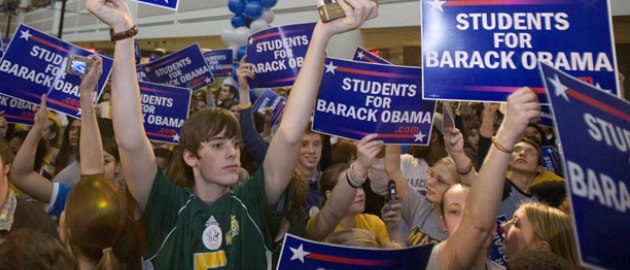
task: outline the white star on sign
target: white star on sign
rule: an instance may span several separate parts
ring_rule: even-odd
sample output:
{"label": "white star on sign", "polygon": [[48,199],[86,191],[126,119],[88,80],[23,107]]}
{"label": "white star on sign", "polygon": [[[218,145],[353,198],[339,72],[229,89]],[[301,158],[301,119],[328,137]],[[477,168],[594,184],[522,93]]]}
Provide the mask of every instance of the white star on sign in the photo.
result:
{"label": "white star on sign", "polygon": [[359,59],[363,59],[365,56],[363,52],[361,51],[360,50],[357,54],[357,56]]}
{"label": "white star on sign", "polygon": [[333,74],[335,74],[335,70],[337,67],[338,66],[334,66],[332,61],[327,65],[325,65],[326,71],[325,69],[325,73],[329,73],[329,72]]}
{"label": "white star on sign", "polygon": [[179,142],[180,139],[178,134],[177,133],[173,135],[173,141],[175,142]]}
{"label": "white star on sign", "polygon": [[442,5],[447,2],[446,1],[434,0],[430,2],[428,2],[430,6],[431,4],[432,10],[436,9],[440,11],[440,12],[444,12],[443,11]]}
{"label": "white star on sign", "polygon": [[209,84],[213,82],[213,79],[211,77],[207,77],[205,80],[205,83]]}
{"label": "white star on sign", "polygon": [[78,108],[77,116],[81,116],[81,108]]}
{"label": "white star on sign", "polygon": [[252,45],[254,40],[252,39],[254,38],[250,38],[249,41],[249,45]]}
{"label": "white star on sign", "polygon": [[290,257],[290,261],[298,259],[303,263],[304,263],[304,257],[310,254],[310,252],[307,252],[303,250],[303,246],[301,243],[300,245],[297,249],[293,248],[290,247],[291,252],[293,252],[293,254],[291,258]]}
{"label": "white star on sign", "polygon": [[428,136],[424,134],[420,130],[418,134],[414,135],[415,137],[414,143],[416,141],[420,141],[420,142],[424,141],[424,137]]}
{"label": "white star on sign", "polygon": [[21,31],[21,34],[20,38],[22,39],[26,39],[24,40],[29,41],[29,38],[33,35],[29,33],[30,29],[25,30],[27,31]]}
{"label": "white star on sign", "polygon": [[150,72],[151,70],[151,68],[147,66],[145,67],[144,68],[145,72]]}
{"label": "white star on sign", "polygon": [[566,93],[566,91],[569,89],[564,85],[562,84],[556,73],[554,79],[548,78],[548,80],[552,83],[555,90],[556,97],[557,96],[563,96],[564,99],[568,102],[569,102],[569,99]]}
{"label": "white star on sign", "polygon": [[605,92],[608,93],[612,94],[612,90],[608,89],[603,89],[600,85],[599,83],[596,83],[595,87],[600,90]]}

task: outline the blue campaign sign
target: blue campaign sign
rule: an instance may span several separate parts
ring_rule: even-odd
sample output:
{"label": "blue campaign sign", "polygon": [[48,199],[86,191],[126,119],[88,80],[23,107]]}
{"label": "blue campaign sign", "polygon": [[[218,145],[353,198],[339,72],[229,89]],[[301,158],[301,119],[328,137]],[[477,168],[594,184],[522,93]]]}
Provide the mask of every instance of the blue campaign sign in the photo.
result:
{"label": "blue campaign sign", "polygon": [[435,108],[435,101],[422,100],[420,91],[421,83],[420,68],[378,64],[352,61],[326,57],[324,73],[321,82],[318,99],[316,103],[313,124],[313,130],[323,133],[359,140],[366,135],[372,133],[377,133],[385,143],[427,145],[430,139],[432,121]]}
{"label": "blue campaign sign", "polygon": [[425,98],[436,99],[486,101],[505,101],[508,95],[520,87],[527,86],[534,89],[542,103],[547,103],[537,67],[538,60],[549,63],[558,68],[617,94],[619,88],[616,76],[616,63],[609,1],[601,0],[494,0],[479,1],[459,0],[422,0],[422,40],[423,94]]}
{"label": "blue campaign sign", "polygon": [[142,82],[140,82],[141,100],[144,122],[145,132],[150,140],[173,144],[179,143],[179,135],[180,129],[183,123],[188,116],[192,93],[191,89]]}
{"label": "blue campaign sign", "polygon": [[630,184],[629,170],[630,166],[630,103],[615,96],[597,91],[596,88],[547,65],[542,64],[540,70],[552,107],[556,128],[561,143],[564,160],[564,171],[576,230],[578,247],[581,262],[584,266],[611,269],[627,269],[627,258],[630,258],[630,225],[630,195],[628,191]]}
{"label": "blue campaign sign", "polygon": [[203,52],[203,54],[208,66],[214,77],[228,77],[232,75],[233,55],[233,50],[229,49],[222,50],[217,50],[207,51]]}
{"label": "blue campaign sign", "polygon": [[286,99],[278,94],[272,90],[268,89],[263,92],[253,105],[253,111],[262,115],[264,115],[266,107],[272,109],[273,115],[271,121],[271,126],[275,125],[275,124],[282,114],[286,103]]}
{"label": "blue campaign sign", "polygon": [[142,65],[147,78],[150,82],[167,85],[188,88],[194,91],[204,87],[210,84],[214,83],[214,78],[200,49],[199,45],[196,43],[179,51],[168,55],[156,60]]}
{"label": "blue campaign sign", "polygon": [[329,244],[305,239],[288,234],[286,234],[277,269],[279,270],[298,269],[380,269],[386,270],[413,269],[425,269],[432,251],[434,244],[425,245],[399,249],[382,249],[355,247]]}
{"label": "blue campaign sign", "polygon": [[3,55],[4,50],[5,52],[5,47],[3,38],[1,38],[2,36],[2,32],[0,31],[0,60]]}
{"label": "blue campaign sign", "polygon": [[137,78],[139,82],[149,82],[149,81],[144,71],[143,64],[137,64],[136,67],[137,74]]}
{"label": "blue campaign sign", "polygon": [[34,122],[34,116],[37,110],[38,106],[34,104],[25,101],[0,94],[0,111],[6,120],[6,121],[10,123],[23,124],[31,126]]}
{"label": "blue campaign sign", "polygon": [[558,157],[553,146],[546,145],[548,146],[542,146],[542,166],[547,170],[559,176],[560,172],[558,169],[560,165],[559,163],[558,165]]}
{"label": "blue campaign sign", "polygon": [[[0,64],[0,93],[27,101],[32,103],[39,104],[41,95],[48,94],[48,108],[55,110],[75,118],[80,118],[80,96],[79,92],[80,78],[75,75],[66,75],[65,70],[68,55],[90,56],[91,52],[46,34],[38,30],[22,24],[18,27]],[[103,71],[97,86],[95,98],[100,96],[110,74],[113,62],[111,58],[101,56],[103,60]]]}
{"label": "blue campaign sign", "polygon": [[541,107],[541,111],[540,120],[539,124],[543,126],[551,127],[555,127],[554,126],[553,116],[549,107],[550,106],[544,105],[542,106]]}
{"label": "blue campaign sign", "polygon": [[315,24],[313,23],[307,23],[270,28],[257,32],[250,37],[247,48],[247,62],[252,63],[254,71],[256,75],[254,79],[248,79],[248,83],[252,89],[259,88],[271,88],[291,86],[295,80],[300,69],[307,51]]}
{"label": "blue campaign sign", "polygon": [[141,3],[150,5],[171,10],[177,10],[179,2],[179,0],[133,0]]}
{"label": "blue campaign sign", "polygon": [[[8,46],[9,42],[10,44],[10,39],[8,39],[0,38],[0,43],[3,45],[0,48],[0,59],[1,59]],[[1,37],[1,32],[0,35]]]}
{"label": "blue campaign sign", "polygon": [[139,43],[136,41],[134,41],[134,47],[135,57],[135,61],[136,65],[140,63],[142,55],[141,56],[141,51]]}
{"label": "blue campaign sign", "polygon": [[353,60],[358,61],[374,63],[387,64],[392,64],[392,63],[379,57],[368,51],[362,48],[358,47],[357,47],[354,54]]}

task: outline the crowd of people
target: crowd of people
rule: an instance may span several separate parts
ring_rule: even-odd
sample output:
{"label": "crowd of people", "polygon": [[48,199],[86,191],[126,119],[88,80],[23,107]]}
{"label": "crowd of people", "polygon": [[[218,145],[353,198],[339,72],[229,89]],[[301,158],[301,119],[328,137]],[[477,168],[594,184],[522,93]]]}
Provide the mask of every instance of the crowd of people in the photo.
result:
{"label": "crowd of people", "polygon": [[[319,87],[327,45],[333,36],[358,28],[378,15],[375,2],[367,0],[338,0],[347,17],[316,24],[303,65],[291,90],[275,89],[288,100],[279,124],[271,125],[271,110],[261,115],[252,111],[248,79],[256,76],[244,56],[237,71],[238,85],[226,84],[214,95],[211,91],[194,97],[190,115],[181,128],[179,144],[171,147],[150,142],[145,134],[135,62],[133,36],[115,41],[110,88],[97,106],[93,102],[94,88],[101,73],[102,60],[96,55],[90,57],[95,62],[80,84],[82,119],[71,119],[65,128],[47,108],[44,95],[31,128],[18,130],[0,117],[0,160],[0,269],[274,269],[286,233],[329,243],[377,248],[396,248],[435,243],[426,269],[529,269],[534,262],[541,269],[580,269],[562,172],[551,172],[541,165],[543,146],[557,149],[553,130],[539,125],[540,105],[534,91],[522,87],[509,96],[504,110],[498,104],[465,102],[440,104],[454,109],[456,128],[445,128],[441,114],[436,113],[429,146],[385,145],[376,134],[368,134],[359,142],[312,132],[309,123]],[[134,26],[131,13],[123,0],[87,0],[88,11],[118,34]],[[507,264],[491,257],[496,238]],[[396,186],[396,197],[389,196],[390,178]]]}

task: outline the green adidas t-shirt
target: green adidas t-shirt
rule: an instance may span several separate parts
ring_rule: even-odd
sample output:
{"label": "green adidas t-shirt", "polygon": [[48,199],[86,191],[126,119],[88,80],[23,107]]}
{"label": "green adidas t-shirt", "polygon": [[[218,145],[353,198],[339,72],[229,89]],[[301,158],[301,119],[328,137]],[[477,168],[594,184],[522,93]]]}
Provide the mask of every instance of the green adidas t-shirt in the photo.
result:
{"label": "green adidas t-shirt", "polygon": [[245,182],[210,205],[202,201],[189,189],[174,185],[159,169],[142,217],[146,227],[148,241],[148,258],[155,269],[267,269],[271,261],[271,251],[280,220],[286,209],[276,213],[268,206],[264,186],[264,174],[261,167],[250,180]]}

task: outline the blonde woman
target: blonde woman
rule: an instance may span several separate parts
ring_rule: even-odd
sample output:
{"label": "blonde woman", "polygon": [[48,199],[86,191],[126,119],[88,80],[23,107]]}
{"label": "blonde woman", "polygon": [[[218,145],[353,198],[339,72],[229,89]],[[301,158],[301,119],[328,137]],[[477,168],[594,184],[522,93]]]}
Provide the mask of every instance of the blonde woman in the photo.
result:
{"label": "blonde woman", "polygon": [[536,202],[524,202],[516,211],[513,218],[503,225],[504,234],[504,249],[505,255],[509,258],[521,251],[530,250],[541,250],[553,253],[565,259],[575,268],[579,268],[579,264],[570,216],[558,209]]}

